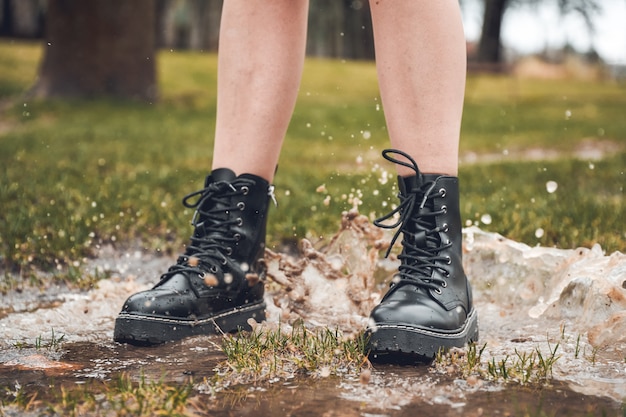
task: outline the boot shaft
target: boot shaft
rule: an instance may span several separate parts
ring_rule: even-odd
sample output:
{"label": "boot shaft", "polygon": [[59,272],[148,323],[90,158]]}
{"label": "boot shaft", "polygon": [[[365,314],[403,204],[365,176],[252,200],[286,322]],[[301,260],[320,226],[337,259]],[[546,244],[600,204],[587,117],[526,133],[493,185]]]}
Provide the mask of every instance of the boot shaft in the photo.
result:
{"label": "boot shaft", "polygon": [[[230,169],[216,169],[205,179],[205,188],[199,192],[191,194],[185,198],[184,203],[187,207],[197,208],[192,223],[194,227],[193,238],[198,239],[214,239],[223,243],[224,248],[220,249],[227,257],[240,264],[245,263],[249,264],[262,255],[265,247],[266,225],[270,199],[273,195],[273,187],[263,178],[250,174],[243,174],[237,177]],[[199,197],[195,203],[189,203],[190,198]]]}
{"label": "boot shaft", "polygon": [[[416,204],[413,209],[414,213],[408,214],[408,218],[423,218],[422,224],[426,227],[430,223],[431,229],[439,229],[438,239],[440,244],[450,244],[452,251],[458,253],[460,259],[462,252],[462,232],[460,208],[459,181],[457,177],[438,174],[419,174],[408,177],[398,177],[400,193],[399,197],[401,200],[411,198],[411,195],[415,195]],[[402,232],[409,237],[420,229],[416,220],[412,222],[406,222],[403,226]]]}
{"label": "boot shaft", "polygon": [[418,172],[415,176],[398,178],[401,200],[411,199],[415,200],[410,213],[401,213],[405,219],[400,230],[403,234],[403,248],[401,257],[409,267],[404,269],[412,271],[415,252],[423,250],[432,254],[432,260],[420,262],[428,264],[432,261],[433,267],[417,267],[420,272],[426,272],[420,279],[441,283],[440,287],[430,289],[433,298],[448,310],[461,306],[469,312],[472,303],[471,294],[462,263],[462,232],[460,212],[459,182],[457,177],[438,174],[422,174]]}

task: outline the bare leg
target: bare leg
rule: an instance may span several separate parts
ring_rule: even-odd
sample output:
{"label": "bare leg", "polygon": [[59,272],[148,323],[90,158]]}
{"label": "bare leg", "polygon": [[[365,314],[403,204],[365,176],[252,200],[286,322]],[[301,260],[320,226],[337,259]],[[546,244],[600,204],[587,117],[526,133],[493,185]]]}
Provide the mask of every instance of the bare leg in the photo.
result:
{"label": "bare leg", "polygon": [[[422,172],[458,175],[458,147],[466,74],[466,55],[465,42],[458,0],[370,0],[376,48],[376,57],[382,101],[392,146],[407,153],[415,158]],[[398,164],[398,174],[405,176],[414,172]]]}
{"label": "bare leg", "polygon": [[294,108],[303,67],[306,39],[308,0],[274,0],[270,1],[226,0],[223,7],[219,47],[217,117],[213,161],[213,168],[231,168],[237,175],[248,172],[272,181],[284,137]]}

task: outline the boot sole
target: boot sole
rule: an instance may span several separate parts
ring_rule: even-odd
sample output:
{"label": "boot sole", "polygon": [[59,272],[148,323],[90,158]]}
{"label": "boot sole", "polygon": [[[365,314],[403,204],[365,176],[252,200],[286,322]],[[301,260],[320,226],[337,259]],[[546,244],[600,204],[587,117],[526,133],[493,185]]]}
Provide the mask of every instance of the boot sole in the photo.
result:
{"label": "boot sole", "polygon": [[472,310],[465,321],[464,326],[457,331],[445,332],[403,325],[387,325],[383,324],[377,325],[375,329],[366,329],[366,335],[368,339],[366,350],[370,360],[375,362],[398,363],[430,363],[441,350],[446,351],[453,347],[462,347],[471,342],[477,342],[479,337],[478,322],[478,316],[475,310]]}
{"label": "boot sole", "polygon": [[266,305],[264,302],[251,304],[206,318],[192,320],[178,319],[122,313],[115,320],[114,341],[142,346],[156,345],[193,336],[204,335],[219,335],[239,331],[250,331],[251,327],[247,320],[251,318],[258,322],[264,321],[266,317],[265,312]]}

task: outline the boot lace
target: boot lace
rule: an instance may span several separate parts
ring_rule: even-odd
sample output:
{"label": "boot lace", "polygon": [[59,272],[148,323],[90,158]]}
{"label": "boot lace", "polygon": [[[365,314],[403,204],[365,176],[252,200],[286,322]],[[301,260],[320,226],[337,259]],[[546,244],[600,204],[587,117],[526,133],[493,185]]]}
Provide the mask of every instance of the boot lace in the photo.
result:
{"label": "boot lace", "polygon": [[204,278],[206,271],[217,275],[228,262],[228,257],[233,253],[230,244],[235,243],[241,239],[240,235],[232,230],[233,225],[241,226],[243,221],[241,217],[235,216],[233,212],[245,210],[245,204],[241,202],[234,202],[233,196],[246,195],[255,184],[253,180],[245,178],[239,178],[231,182],[221,181],[212,183],[203,189],[189,194],[183,198],[183,205],[188,208],[196,208],[195,212],[191,222],[196,231],[201,230],[200,234],[194,231],[184,255],[179,256],[176,263],[161,277],[161,282],[176,274],[197,274],[200,278]]}
{"label": "boot lace", "polygon": [[[403,233],[402,245],[403,249],[398,257],[401,261],[398,272],[394,277],[392,284],[396,288],[408,284],[414,285],[441,293],[441,287],[447,287],[447,282],[437,274],[432,273],[437,269],[444,278],[450,275],[446,267],[451,261],[449,257],[439,255],[442,251],[452,246],[451,242],[442,242],[439,233],[447,231],[447,225],[437,226],[434,218],[446,212],[445,206],[438,210],[433,210],[432,198],[442,195],[443,191],[435,190],[436,184],[434,180],[423,183],[418,189],[408,190],[407,195],[399,194],[400,204],[389,213],[375,220],[374,225],[386,229],[393,229],[398,228],[393,237],[384,257],[388,257],[400,234]],[[419,170],[417,164],[411,156],[399,150],[384,150],[383,157],[389,161],[411,168],[419,176]],[[382,223],[399,214],[398,220],[392,224]],[[409,163],[389,155],[397,154],[407,159]]]}

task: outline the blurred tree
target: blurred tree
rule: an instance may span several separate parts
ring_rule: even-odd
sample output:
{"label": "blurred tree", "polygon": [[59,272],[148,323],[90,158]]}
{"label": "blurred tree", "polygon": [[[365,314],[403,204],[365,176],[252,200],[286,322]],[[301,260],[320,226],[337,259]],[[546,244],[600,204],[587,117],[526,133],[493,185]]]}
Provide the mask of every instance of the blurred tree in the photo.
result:
{"label": "blurred tree", "polygon": [[[310,0],[309,29],[307,43],[307,54],[315,56],[355,59],[374,59],[373,31],[368,0]],[[142,27],[153,24],[154,32],[154,41],[157,48],[217,51],[221,13],[223,0],[152,0],[154,11],[134,15],[138,20],[126,28],[129,32],[140,31]],[[116,2],[110,2],[110,7],[99,0],[83,1],[83,5],[61,0],[0,0],[0,36],[41,37],[44,25],[43,16],[49,2],[51,3],[52,27],[48,33],[58,39],[62,28],[67,34],[78,29],[73,19],[79,18],[84,20],[88,14],[94,19],[101,17],[106,18],[106,14],[97,11],[99,7],[107,7],[110,11],[120,7]],[[144,5],[126,4],[125,6],[138,9],[149,6]],[[85,43],[92,42],[94,37],[90,33],[86,33]],[[62,7],[72,13],[64,15],[57,10]],[[103,28],[110,23],[98,22],[97,28]],[[154,23],[147,23],[147,18],[154,19]],[[72,18],[71,26],[65,25]],[[121,15],[115,18],[125,18]]]}
{"label": "blurred tree", "polygon": [[0,16],[0,36],[8,36],[12,35],[13,31],[13,3],[9,0],[5,0],[0,2],[1,9]]}
{"label": "blurred tree", "polygon": [[375,55],[374,51],[373,28],[371,18],[371,14],[368,0],[344,0],[344,5],[346,9],[345,16],[345,27],[343,35],[339,34],[345,39],[346,45],[345,50],[342,56],[346,58],[355,59],[374,59]]}
{"label": "blurred tree", "polygon": [[155,24],[156,6],[154,0],[49,0],[46,18],[46,34],[44,44],[44,55],[37,82],[31,93],[38,97],[77,97],[110,96],[150,101],[156,99]]}
{"label": "blurred tree", "polygon": [[39,38],[42,36],[43,22],[43,17],[45,9],[45,5],[43,0],[0,0],[0,36],[5,37],[32,38]]}
{"label": "blurred tree", "polygon": [[507,5],[510,3],[510,0],[484,0],[483,24],[477,52],[477,61],[481,63],[500,63],[502,59],[501,54],[501,32],[502,22]]}
{"label": "blurred tree", "polygon": [[[545,4],[545,0],[484,0],[484,5],[483,22],[481,36],[479,41],[476,59],[479,63],[488,64],[499,64],[502,62],[501,45],[501,31],[503,18],[507,8],[518,4],[527,3],[536,5]],[[559,8],[562,14],[567,14],[572,12],[579,13],[585,20],[590,31],[593,31],[592,15],[600,10],[600,0],[556,0]]]}
{"label": "blurred tree", "polygon": [[368,0],[311,0],[308,22],[307,55],[318,56],[355,59],[374,59],[373,32]]}

